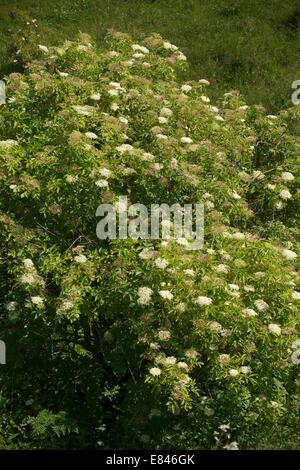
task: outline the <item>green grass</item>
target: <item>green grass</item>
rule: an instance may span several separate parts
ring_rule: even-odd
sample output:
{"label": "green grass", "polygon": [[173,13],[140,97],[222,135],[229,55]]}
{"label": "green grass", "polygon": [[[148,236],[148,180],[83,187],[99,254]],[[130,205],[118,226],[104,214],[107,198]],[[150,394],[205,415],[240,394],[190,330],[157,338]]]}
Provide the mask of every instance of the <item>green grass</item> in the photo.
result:
{"label": "green grass", "polygon": [[[181,48],[188,58],[191,67],[185,74],[184,78],[193,79],[206,78],[211,80],[214,98],[231,89],[239,89],[246,97],[249,103],[262,104],[272,112],[291,105],[291,83],[300,77],[299,63],[300,51],[300,7],[299,0],[273,0],[266,2],[258,0],[84,0],[0,0],[0,76],[20,68],[15,55],[18,49],[34,50],[36,42],[47,45],[55,45],[66,39],[75,39],[79,30],[89,33],[101,44],[109,27],[130,34],[137,39],[141,39],[151,32],[158,32]],[[33,18],[37,19],[38,28],[25,24]],[[35,34],[28,32],[34,29]]]}

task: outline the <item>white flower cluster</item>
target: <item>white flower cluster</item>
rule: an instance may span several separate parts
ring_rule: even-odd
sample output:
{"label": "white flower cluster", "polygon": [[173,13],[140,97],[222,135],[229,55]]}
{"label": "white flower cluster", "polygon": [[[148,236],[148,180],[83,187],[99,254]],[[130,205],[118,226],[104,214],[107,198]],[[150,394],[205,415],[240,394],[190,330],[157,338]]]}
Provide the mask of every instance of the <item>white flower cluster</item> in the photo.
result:
{"label": "white flower cluster", "polygon": [[137,303],[140,305],[146,305],[150,303],[151,297],[153,293],[152,289],[148,287],[140,287],[138,290],[138,298]]}

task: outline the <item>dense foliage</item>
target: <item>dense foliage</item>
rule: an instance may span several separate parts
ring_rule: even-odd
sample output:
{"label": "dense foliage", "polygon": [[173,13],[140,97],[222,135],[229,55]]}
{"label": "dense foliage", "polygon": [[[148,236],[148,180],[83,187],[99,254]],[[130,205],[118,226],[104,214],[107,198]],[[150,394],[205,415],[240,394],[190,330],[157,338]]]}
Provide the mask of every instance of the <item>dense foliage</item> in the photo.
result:
{"label": "dense foliage", "polygon": [[[203,449],[300,448],[296,430],[300,415],[299,378],[300,347],[299,330],[299,211],[299,138],[292,135],[300,116],[300,110],[295,106],[275,116],[266,114],[260,106],[247,106],[237,91],[228,93],[212,107],[206,91],[209,84],[205,79],[180,84],[176,78],[178,69],[186,66],[186,57],[176,47],[156,34],[135,45],[126,34],[110,33],[108,50],[99,51],[85,33],[77,43],[68,41],[62,47],[37,46],[38,58],[27,65],[25,74],[13,73],[7,77],[7,104],[0,107],[0,164],[1,296],[4,300],[1,312],[1,338],[7,344],[7,365],[0,366],[1,448],[102,448]],[[185,240],[99,240],[96,235],[96,210],[101,202],[116,204],[120,195],[127,195],[131,204],[205,203],[205,247],[195,252],[186,249]]]}

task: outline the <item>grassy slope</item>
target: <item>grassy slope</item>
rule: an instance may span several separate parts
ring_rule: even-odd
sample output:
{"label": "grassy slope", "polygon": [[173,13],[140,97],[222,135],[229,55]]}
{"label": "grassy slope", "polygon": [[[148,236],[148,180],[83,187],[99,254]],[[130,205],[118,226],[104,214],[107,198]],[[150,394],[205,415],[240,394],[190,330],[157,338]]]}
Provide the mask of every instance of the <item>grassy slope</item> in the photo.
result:
{"label": "grassy slope", "polygon": [[54,44],[66,39],[74,39],[79,31],[88,32],[101,43],[107,30],[112,27],[123,32],[130,32],[136,38],[140,38],[155,30],[180,47],[188,56],[190,70],[185,77],[192,78],[208,78],[212,83],[215,97],[230,89],[239,89],[246,96],[249,103],[261,103],[271,110],[276,110],[290,105],[291,87],[292,81],[300,78],[299,64],[300,48],[300,9],[299,0],[273,0],[266,2],[258,0],[179,0],[0,0],[0,75],[12,70],[14,55],[19,46],[17,37],[27,36],[28,27],[25,22],[37,17],[38,22],[39,44]]}

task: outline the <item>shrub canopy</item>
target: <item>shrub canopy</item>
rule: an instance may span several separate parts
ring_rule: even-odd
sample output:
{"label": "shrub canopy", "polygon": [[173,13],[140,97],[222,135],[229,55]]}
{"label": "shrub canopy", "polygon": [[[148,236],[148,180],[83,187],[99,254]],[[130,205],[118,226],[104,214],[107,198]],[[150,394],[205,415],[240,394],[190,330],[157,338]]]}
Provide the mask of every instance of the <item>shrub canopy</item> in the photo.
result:
{"label": "shrub canopy", "polygon": [[[173,45],[156,34],[135,45],[126,34],[110,33],[108,50],[98,50],[87,35],[58,47],[39,46],[40,58],[28,64],[24,74],[13,73],[7,79],[7,103],[0,108],[0,165],[1,295],[4,299],[1,321],[1,338],[7,345],[7,365],[0,368],[2,448],[104,448],[199,449],[296,448],[300,443],[294,432],[300,415],[298,365],[300,361],[299,316],[299,238],[299,138],[292,134],[300,114],[296,106],[275,116],[267,116],[260,106],[247,106],[237,91],[227,93],[213,107],[207,95],[208,82],[202,79],[182,84],[175,80],[178,68],[185,66],[185,56]],[[117,204],[119,196],[126,196],[131,204],[205,204],[205,247],[198,251],[187,250],[184,240],[98,239],[96,209],[102,203]]]}

